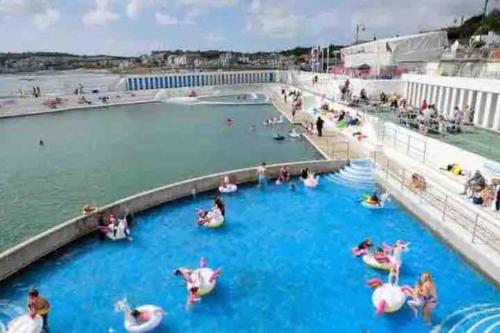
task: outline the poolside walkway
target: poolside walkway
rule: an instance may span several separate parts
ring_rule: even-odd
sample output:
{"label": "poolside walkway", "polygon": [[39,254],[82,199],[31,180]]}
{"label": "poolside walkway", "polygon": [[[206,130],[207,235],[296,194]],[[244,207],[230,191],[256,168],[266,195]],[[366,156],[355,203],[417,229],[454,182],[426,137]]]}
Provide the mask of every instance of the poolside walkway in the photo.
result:
{"label": "poolside walkway", "polygon": [[[79,95],[46,95],[39,98],[30,97],[24,98],[10,99],[10,103],[5,103],[0,106],[0,118],[4,118],[51,113],[73,110],[98,108],[105,107],[123,105],[139,104],[155,102],[154,97],[158,91],[134,91],[133,93],[129,92],[114,92],[94,94],[86,94],[85,97],[92,104],[82,104],[78,103]],[[56,97],[61,98],[64,102],[60,105],[54,108],[50,108],[42,103],[46,101],[55,99]],[[99,99],[103,96],[109,97],[108,101],[104,103]]]}
{"label": "poolside walkway", "polygon": [[[337,131],[325,128],[322,137],[312,134],[306,134],[304,131],[304,136],[314,147],[320,151],[325,158],[334,159],[348,159],[357,158],[361,156],[355,149],[351,149],[341,133]],[[283,101],[279,95],[273,94],[272,98],[273,104],[277,110],[285,116],[292,124],[304,126],[315,121],[310,115],[302,111],[297,112],[293,120],[291,105]]]}

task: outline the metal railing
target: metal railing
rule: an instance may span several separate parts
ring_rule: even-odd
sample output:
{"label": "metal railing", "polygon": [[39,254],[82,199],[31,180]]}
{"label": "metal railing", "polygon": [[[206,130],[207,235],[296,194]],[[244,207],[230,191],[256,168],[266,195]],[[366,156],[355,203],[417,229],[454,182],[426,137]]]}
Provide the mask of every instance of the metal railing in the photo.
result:
{"label": "metal railing", "polygon": [[417,188],[412,185],[412,172],[408,170],[398,166],[387,158],[383,159],[374,154],[374,158],[376,169],[380,176],[385,178],[394,180],[398,182],[402,191],[413,194],[418,199],[420,204],[425,203],[433,207],[440,216],[443,223],[452,223],[459,226],[469,233],[471,242],[485,244],[495,251],[500,252],[500,221],[489,216],[485,213],[480,213],[470,208],[466,202],[449,193],[438,185],[431,182],[425,181],[424,186]]}
{"label": "metal railing", "polygon": [[349,142],[347,141],[332,141],[331,139],[327,138],[327,147],[326,152],[330,157],[330,159],[335,160],[335,159],[340,160],[349,160],[350,158],[350,149]]}
{"label": "metal railing", "polygon": [[379,122],[380,125],[377,130],[377,136],[381,143],[393,145],[392,146],[396,149],[410,157],[416,159],[425,164],[427,155],[427,143],[423,140],[412,135],[399,130],[397,127],[389,128],[383,122]]}

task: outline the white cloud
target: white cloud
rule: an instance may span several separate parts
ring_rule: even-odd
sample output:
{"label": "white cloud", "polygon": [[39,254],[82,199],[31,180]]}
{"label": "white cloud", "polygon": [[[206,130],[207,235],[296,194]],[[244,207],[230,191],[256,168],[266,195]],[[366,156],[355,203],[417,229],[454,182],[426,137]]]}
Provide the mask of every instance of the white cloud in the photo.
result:
{"label": "white cloud", "polygon": [[0,16],[11,16],[15,17],[20,16],[28,16],[32,18],[35,25],[40,29],[44,29],[58,21],[60,17],[60,13],[52,7],[49,0],[0,0]]}
{"label": "white cloud", "polygon": [[82,18],[83,23],[88,26],[102,26],[115,21],[119,18],[119,14],[114,11],[112,0],[95,0],[96,5],[95,8],[85,14]]}
{"label": "white cloud", "polygon": [[147,6],[153,2],[153,0],[129,0],[129,1],[126,7],[126,12],[128,17],[132,19],[136,19],[141,16],[146,6]]}
{"label": "white cloud", "polygon": [[59,20],[61,14],[57,11],[52,9],[47,9],[47,11],[43,13],[39,13],[34,15],[34,20],[35,24],[38,28],[42,30],[52,25]]}
{"label": "white cloud", "polygon": [[166,26],[178,25],[180,23],[178,19],[177,18],[172,16],[165,12],[162,12],[159,11],[155,12],[155,18],[158,24]]}
{"label": "white cloud", "polygon": [[263,5],[260,0],[253,0],[250,5],[250,11],[248,20],[244,30],[246,32],[253,32],[264,37],[280,39],[290,39],[302,34],[307,30],[307,22],[304,16],[300,15],[294,14],[285,6],[276,6],[270,1]]}

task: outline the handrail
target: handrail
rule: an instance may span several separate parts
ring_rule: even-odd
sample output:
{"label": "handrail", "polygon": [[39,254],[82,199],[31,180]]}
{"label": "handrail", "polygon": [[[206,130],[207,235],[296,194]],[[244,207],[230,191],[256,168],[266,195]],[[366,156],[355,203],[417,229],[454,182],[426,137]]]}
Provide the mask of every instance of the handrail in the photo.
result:
{"label": "handrail", "polygon": [[500,223],[490,218],[484,213],[478,212],[470,209],[460,200],[454,198],[454,195],[440,188],[440,186],[432,182],[426,181],[425,188],[417,190],[410,185],[411,181],[411,172],[390,162],[389,158],[384,164],[382,161],[377,160],[377,156],[375,153],[374,158],[375,166],[386,179],[390,178],[401,184],[401,191],[409,191],[418,196],[420,203],[425,202],[441,212],[441,219],[443,223],[455,223],[471,234],[470,242],[475,243],[478,239],[495,251],[500,252]]}

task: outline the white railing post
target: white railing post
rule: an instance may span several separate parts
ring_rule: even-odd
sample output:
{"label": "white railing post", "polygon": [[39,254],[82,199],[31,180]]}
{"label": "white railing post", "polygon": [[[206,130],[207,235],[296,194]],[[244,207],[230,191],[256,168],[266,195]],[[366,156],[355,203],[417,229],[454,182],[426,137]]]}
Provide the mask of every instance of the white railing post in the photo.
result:
{"label": "white railing post", "polygon": [[442,213],[442,220],[444,223],[445,219],[446,212],[448,200],[448,196],[446,194],[445,199],[445,200]]}
{"label": "white railing post", "polygon": [[475,242],[475,238],[478,222],[479,216],[480,215],[476,214],[474,225],[472,236],[471,242],[473,243]]}
{"label": "white railing post", "polygon": [[408,136],[407,149],[406,153],[409,157],[410,146],[411,142],[411,137],[409,134]]}

